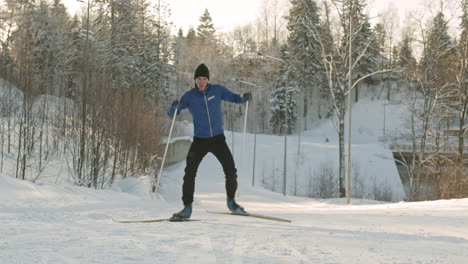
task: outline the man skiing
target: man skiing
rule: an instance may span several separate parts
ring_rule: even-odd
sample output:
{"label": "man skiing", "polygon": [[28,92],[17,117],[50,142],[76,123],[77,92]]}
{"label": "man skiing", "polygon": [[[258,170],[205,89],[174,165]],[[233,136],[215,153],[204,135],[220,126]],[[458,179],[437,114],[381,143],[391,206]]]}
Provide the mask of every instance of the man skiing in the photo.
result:
{"label": "man skiing", "polygon": [[195,83],[195,87],[184,93],[180,100],[174,100],[167,114],[172,117],[177,109],[177,116],[183,109],[188,108],[193,117],[194,129],[194,134],[193,141],[187,155],[183,187],[182,185],[183,193],[182,199],[184,207],[180,212],[173,214],[172,219],[186,219],[190,218],[192,211],[192,207],[195,185],[195,179],[198,167],[205,155],[210,152],[218,159],[222,166],[225,174],[225,185],[227,196],[227,205],[230,211],[235,212],[244,212],[244,208],[235,202],[235,194],[238,185],[237,180],[237,172],[231,152],[228,146],[224,135],[221,106],[221,100],[239,104],[244,103],[252,98],[252,94],[249,92],[239,95],[232,92],[222,85],[209,83],[209,71],[205,64],[200,64],[196,69],[194,76]]}

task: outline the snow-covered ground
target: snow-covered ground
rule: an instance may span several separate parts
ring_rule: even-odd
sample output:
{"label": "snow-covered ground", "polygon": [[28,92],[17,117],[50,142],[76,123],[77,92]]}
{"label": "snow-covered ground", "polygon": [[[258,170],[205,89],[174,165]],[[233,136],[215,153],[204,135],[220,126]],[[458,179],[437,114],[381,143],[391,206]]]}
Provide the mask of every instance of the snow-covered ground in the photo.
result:
{"label": "snow-covered ground", "polygon": [[168,168],[161,182],[163,193],[154,199],[148,193],[148,181],[143,178],[138,179],[132,178],[120,181],[109,190],[97,190],[69,185],[39,184],[18,180],[6,175],[0,175],[0,258],[2,263],[193,263],[357,263],[468,263],[468,199],[412,203],[387,203],[353,199],[351,205],[346,205],[343,199],[320,200],[286,196],[259,188],[249,188],[248,180],[241,176],[238,201],[250,211],[290,219],[293,223],[286,223],[236,216],[209,214],[206,210],[225,210],[224,178],[213,155],[208,155],[200,167],[197,182],[193,218],[204,220],[200,222],[133,224],[114,223],[111,219],[146,219],[167,217],[181,208],[181,177],[184,165],[180,163]]}

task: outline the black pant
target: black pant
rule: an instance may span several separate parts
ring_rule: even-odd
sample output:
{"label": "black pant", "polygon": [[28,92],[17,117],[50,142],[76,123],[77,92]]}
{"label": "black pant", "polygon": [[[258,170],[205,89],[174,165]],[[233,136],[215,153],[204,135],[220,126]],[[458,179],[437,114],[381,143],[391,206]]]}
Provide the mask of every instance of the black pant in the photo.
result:
{"label": "black pant", "polygon": [[224,171],[226,180],[225,185],[228,199],[234,199],[238,184],[237,181],[237,170],[236,170],[233,157],[226,143],[226,139],[224,133],[210,138],[201,138],[195,137],[187,155],[185,173],[183,187],[183,196],[182,198],[184,205],[191,204],[193,201],[195,186],[195,178],[200,163],[207,153],[212,152],[222,165]]}

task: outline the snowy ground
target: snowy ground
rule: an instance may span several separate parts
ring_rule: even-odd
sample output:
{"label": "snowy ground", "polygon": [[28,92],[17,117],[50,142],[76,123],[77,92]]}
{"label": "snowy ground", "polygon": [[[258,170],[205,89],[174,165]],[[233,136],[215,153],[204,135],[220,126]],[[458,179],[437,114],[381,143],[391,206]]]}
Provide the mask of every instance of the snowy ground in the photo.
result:
{"label": "snowy ground", "polygon": [[286,196],[261,189],[248,187],[247,179],[241,179],[238,201],[250,211],[290,219],[292,224],[245,217],[208,214],[205,210],[225,210],[224,180],[217,168],[217,160],[209,154],[200,167],[197,182],[193,218],[205,220],[200,222],[136,224],[121,224],[113,222],[111,218],[124,219],[145,219],[167,217],[181,208],[180,195],[181,176],[184,166],[180,163],[169,168],[161,182],[165,192],[153,200],[148,193],[148,183],[143,179],[128,179],[115,184],[111,190],[96,190],[66,185],[38,184],[17,180],[5,175],[0,175],[0,263],[153,263],[282,263],[456,263],[463,264],[468,262],[468,199],[413,203],[382,203],[373,201],[353,199],[353,205],[345,205],[342,199],[318,200]]}

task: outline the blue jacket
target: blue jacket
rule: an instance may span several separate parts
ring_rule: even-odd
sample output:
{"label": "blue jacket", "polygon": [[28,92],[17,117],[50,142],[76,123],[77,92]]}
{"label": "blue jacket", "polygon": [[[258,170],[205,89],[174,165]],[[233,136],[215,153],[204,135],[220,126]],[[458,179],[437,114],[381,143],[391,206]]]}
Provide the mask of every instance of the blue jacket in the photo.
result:
{"label": "blue jacket", "polygon": [[[181,98],[179,107],[177,111],[177,116],[183,109],[188,108],[193,117],[194,129],[194,137],[207,138],[215,136],[224,133],[223,126],[221,103],[222,100],[239,104],[247,102],[240,97],[241,96],[230,91],[222,85],[214,84],[209,83],[204,91],[201,91],[195,87],[185,93]],[[172,117],[176,108],[171,106],[168,111],[167,114]]]}

